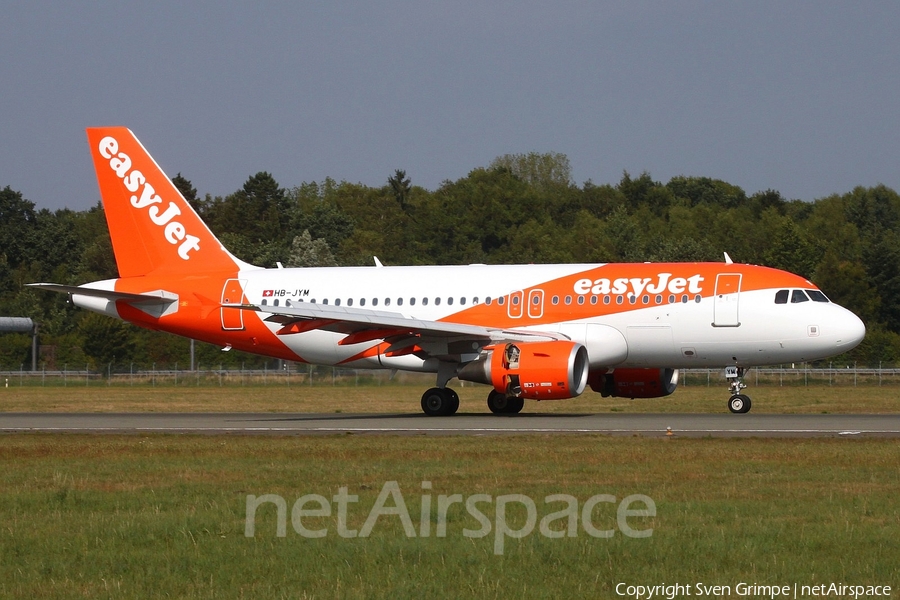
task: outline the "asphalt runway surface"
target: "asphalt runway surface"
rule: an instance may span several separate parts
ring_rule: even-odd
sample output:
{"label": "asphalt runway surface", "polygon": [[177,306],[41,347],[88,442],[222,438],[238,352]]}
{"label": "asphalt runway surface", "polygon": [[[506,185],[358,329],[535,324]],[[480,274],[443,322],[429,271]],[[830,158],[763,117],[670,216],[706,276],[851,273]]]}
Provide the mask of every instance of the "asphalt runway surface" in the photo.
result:
{"label": "asphalt runway surface", "polygon": [[471,435],[538,434],[563,434],[568,433],[617,435],[704,437],[900,437],[900,414],[861,414],[839,415],[805,414],[598,414],[535,414],[501,415],[470,413],[446,417],[428,417],[422,414],[203,413],[0,413],[0,433],[44,432],[110,434],[128,433],[321,435],[328,434]]}

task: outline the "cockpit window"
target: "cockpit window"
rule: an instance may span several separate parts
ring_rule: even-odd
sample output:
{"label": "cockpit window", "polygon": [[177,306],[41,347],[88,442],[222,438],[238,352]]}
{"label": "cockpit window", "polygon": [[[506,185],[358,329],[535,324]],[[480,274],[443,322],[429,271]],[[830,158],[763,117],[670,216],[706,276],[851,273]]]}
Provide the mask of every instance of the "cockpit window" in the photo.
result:
{"label": "cockpit window", "polygon": [[825,294],[818,290],[806,290],[806,292],[813,301],[818,302],[828,303],[829,301]]}
{"label": "cockpit window", "polygon": [[785,304],[788,302],[789,290],[779,290],[775,296],[775,304]]}
{"label": "cockpit window", "polygon": [[799,303],[809,301],[809,298],[803,290],[792,290],[791,299],[791,303]]}

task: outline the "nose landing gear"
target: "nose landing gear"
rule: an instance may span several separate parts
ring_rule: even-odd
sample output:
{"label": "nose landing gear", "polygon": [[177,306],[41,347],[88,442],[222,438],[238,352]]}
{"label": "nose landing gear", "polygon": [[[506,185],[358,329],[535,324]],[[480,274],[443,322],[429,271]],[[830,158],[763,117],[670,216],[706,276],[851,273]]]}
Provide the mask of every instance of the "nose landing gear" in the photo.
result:
{"label": "nose landing gear", "polygon": [[741,414],[749,412],[751,408],[751,401],[750,397],[739,392],[747,387],[743,382],[744,373],[745,371],[743,367],[732,366],[728,366],[725,370],[726,379],[729,380],[729,389],[732,394],[728,401],[728,407],[731,413]]}

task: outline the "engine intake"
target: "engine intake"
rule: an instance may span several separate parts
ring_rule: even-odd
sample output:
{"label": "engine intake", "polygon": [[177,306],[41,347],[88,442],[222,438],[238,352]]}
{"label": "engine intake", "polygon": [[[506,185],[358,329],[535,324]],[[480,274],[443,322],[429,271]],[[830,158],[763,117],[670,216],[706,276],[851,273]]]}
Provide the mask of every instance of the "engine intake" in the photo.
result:
{"label": "engine intake", "polygon": [[532,342],[508,343],[491,347],[477,359],[465,365],[458,373],[458,379],[492,385],[496,391],[513,397],[533,399],[564,399],[580,395],[587,386],[589,365],[587,351],[583,345],[569,341],[552,341],[548,342]]}

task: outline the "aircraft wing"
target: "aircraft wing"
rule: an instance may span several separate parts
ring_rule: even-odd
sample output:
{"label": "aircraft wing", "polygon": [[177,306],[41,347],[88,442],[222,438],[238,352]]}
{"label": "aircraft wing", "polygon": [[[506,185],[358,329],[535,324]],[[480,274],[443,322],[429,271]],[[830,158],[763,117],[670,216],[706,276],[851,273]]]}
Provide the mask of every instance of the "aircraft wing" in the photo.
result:
{"label": "aircraft wing", "polygon": [[276,333],[280,335],[289,335],[314,330],[321,330],[347,334],[338,345],[349,345],[381,340],[390,344],[382,353],[390,355],[415,354],[423,358],[429,357],[459,362],[466,362],[475,358],[482,347],[505,341],[548,341],[568,338],[558,333],[520,330],[511,330],[447,322],[416,319],[394,312],[308,303],[299,306],[281,307],[227,304],[222,306],[266,313],[265,321],[277,323],[283,326]]}

